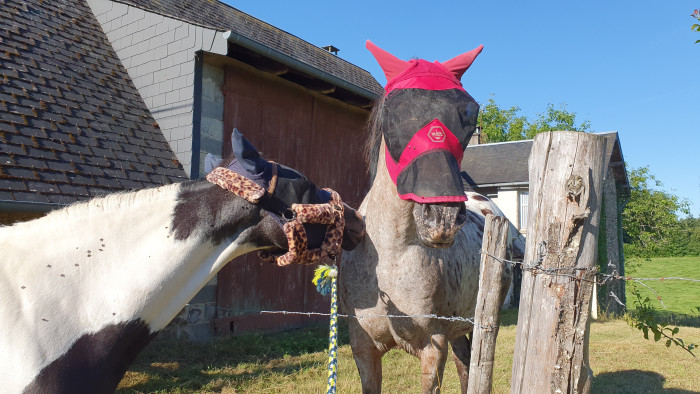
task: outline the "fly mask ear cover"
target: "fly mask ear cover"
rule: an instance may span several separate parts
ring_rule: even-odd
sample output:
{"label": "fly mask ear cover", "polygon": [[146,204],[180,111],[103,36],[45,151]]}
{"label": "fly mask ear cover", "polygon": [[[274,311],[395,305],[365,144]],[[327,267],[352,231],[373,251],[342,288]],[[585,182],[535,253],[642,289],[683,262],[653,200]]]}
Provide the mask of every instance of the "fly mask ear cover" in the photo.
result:
{"label": "fly mask ear cover", "polygon": [[[317,204],[292,204],[291,211],[293,212],[292,219],[288,220],[282,227],[288,242],[288,252],[282,255],[276,255],[264,250],[258,252],[261,259],[284,266],[294,263],[301,264],[314,264],[324,258],[337,256],[340,251],[345,223],[344,214],[344,205],[338,193],[330,189],[323,189],[330,194],[330,199],[327,203]],[[267,191],[261,186],[246,177],[227,168],[218,167],[205,177],[210,182],[216,184],[253,204],[258,204],[264,196],[274,194],[274,174]],[[304,228],[303,224],[326,224],[327,228],[324,240],[319,248],[309,250],[307,233]],[[274,169],[272,173],[276,173],[276,164],[272,163]]]}
{"label": "fly mask ear cover", "polygon": [[381,66],[387,78],[384,121],[382,127],[384,139],[386,143],[385,159],[390,176],[396,186],[400,198],[425,203],[466,201],[462,181],[459,175],[463,152],[475,128],[478,114],[478,105],[462,86],[460,78],[482,50],[482,46],[442,63],[436,61],[432,63],[421,59],[402,61],[367,40],[367,47]]}

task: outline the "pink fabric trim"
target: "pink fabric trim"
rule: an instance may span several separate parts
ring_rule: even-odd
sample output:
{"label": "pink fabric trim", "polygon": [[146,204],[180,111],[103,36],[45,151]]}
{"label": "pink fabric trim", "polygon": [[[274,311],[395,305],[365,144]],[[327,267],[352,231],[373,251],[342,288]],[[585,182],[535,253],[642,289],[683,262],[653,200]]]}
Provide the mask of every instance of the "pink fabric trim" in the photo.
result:
{"label": "pink fabric trim", "polygon": [[409,88],[413,88],[431,90],[438,90],[457,89],[465,91],[460,81],[456,78],[454,74],[437,61],[433,63],[420,59],[408,61],[409,67],[391,80],[387,82],[385,89],[385,94],[389,94],[393,90]]}
{"label": "pink fabric trim", "polygon": [[399,195],[400,198],[404,200],[410,200],[415,201],[419,203],[429,203],[452,202],[463,202],[468,200],[467,195],[457,196],[443,196],[427,197],[417,196],[412,193],[406,193],[408,194]]}
{"label": "pink fabric trim", "polygon": [[385,153],[387,168],[392,179],[395,184],[400,173],[414,160],[419,156],[427,152],[435,150],[447,150],[452,154],[460,166],[463,155],[463,149],[457,137],[438,119],[434,119],[418,131],[414,135],[405,148],[401,155],[398,164],[394,161],[389,152],[388,147],[385,149]]}

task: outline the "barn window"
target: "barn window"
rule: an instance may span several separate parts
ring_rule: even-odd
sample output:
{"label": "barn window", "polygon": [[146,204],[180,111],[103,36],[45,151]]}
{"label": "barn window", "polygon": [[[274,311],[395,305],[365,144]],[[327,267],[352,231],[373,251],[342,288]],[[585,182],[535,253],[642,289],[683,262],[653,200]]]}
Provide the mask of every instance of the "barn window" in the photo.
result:
{"label": "barn window", "polygon": [[529,191],[520,191],[519,194],[519,230],[526,230],[527,226],[528,207],[528,203]]}

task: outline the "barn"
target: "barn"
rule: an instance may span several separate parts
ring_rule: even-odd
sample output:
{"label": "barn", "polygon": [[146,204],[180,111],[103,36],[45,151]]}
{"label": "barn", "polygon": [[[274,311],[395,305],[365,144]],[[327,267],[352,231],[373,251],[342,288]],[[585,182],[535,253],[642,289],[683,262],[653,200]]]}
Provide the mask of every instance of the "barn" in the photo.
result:
{"label": "barn", "polygon": [[[114,191],[137,189],[203,177],[210,164],[230,153],[230,136],[234,126],[243,132],[267,158],[295,167],[319,185],[337,190],[348,204],[357,207],[369,186],[361,153],[365,122],[374,99],[383,89],[369,73],[337,56],[337,48],[316,46],[218,1],[83,0],[46,2],[31,0],[3,2],[0,45],[7,59],[1,63],[3,79],[0,86],[0,213],[4,224],[29,219],[71,203]],[[259,310],[326,311],[328,300],[318,295],[311,283],[312,267],[277,267],[261,262],[254,256],[246,256],[231,263],[195,297],[172,326],[176,332],[198,340],[215,335],[263,329],[277,330],[308,325],[314,318],[285,315],[259,315]]]}
{"label": "barn", "polygon": [[[374,99],[382,93],[382,87],[368,72],[342,59],[332,45],[319,47],[216,0],[57,0],[53,2],[8,0],[0,5],[4,17],[0,21],[0,75],[0,225],[31,219],[68,204],[112,192],[138,189],[203,177],[214,162],[230,153],[230,133],[236,126],[269,158],[299,169],[319,185],[336,189],[350,205],[357,207],[369,186],[361,154],[365,122]],[[173,332],[194,339],[206,339],[213,335],[300,327],[315,321],[308,316],[256,313],[261,310],[288,311],[326,311],[328,300],[318,294],[310,284],[312,267],[276,267],[261,262],[254,256],[245,256],[230,264],[194,298],[172,325]],[[494,198],[515,225],[525,228],[519,219],[527,184],[528,141],[518,143],[479,145],[468,148],[463,161],[464,177],[475,190]],[[615,215],[628,190],[617,133],[608,133],[611,190],[610,216]],[[620,228],[610,228],[608,235],[615,240]],[[487,162],[499,162],[498,168],[477,164]]]}

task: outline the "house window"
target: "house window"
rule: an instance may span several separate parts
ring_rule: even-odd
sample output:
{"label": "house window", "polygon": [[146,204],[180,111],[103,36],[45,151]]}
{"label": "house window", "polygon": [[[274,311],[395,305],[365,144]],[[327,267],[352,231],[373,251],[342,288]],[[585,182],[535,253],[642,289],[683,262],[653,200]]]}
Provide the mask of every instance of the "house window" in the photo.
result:
{"label": "house window", "polygon": [[521,191],[519,194],[519,230],[527,230],[528,207],[528,203],[529,191]]}

